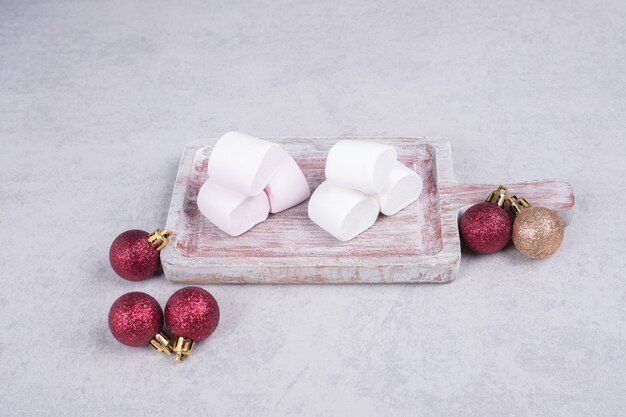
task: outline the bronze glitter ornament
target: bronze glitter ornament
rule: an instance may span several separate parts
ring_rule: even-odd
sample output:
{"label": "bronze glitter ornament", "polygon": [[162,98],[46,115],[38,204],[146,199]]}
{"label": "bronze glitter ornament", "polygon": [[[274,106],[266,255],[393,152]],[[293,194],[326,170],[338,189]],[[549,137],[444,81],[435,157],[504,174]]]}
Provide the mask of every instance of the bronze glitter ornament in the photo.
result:
{"label": "bronze glitter ornament", "polygon": [[512,196],[507,199],[516,215],[512,231],[512,239],[514,244],[519,251],[526,256],[535,259],[543,259],[555,253],[559,248],[562,242],[564,235],[564,227],[562,221],[552,210],[542,207],[533,207],[524,199],[520,197]]}

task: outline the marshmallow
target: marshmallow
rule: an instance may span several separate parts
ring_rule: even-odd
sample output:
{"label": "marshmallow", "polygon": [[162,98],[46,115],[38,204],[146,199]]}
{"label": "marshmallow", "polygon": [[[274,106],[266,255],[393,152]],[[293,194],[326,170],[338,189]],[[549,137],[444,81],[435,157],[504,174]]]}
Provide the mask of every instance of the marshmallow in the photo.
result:
{"label": "marshmallow", "polygon": [[397,160],[387,178],[382,192],[374,196],[379,204],[381,212],[385,215],[393,215],[417,200],[422,190],[423,184],[421,177],[413,170]]}
{"label": "marshmallow", "polygon": [[329,181],[325,181],[316,189],[309,200],[308,211],[309,218],[316,224],[336,238],[342,241],[349,241],[372,226],[375,222],[379,213],[379,206],[374,198],[358,191],[339,187],[332,185]]}
{"label": "marshmallow", "polygon": [[367,194],[377,194],[382,191],[387,177],[397,157],[396,151],[393,147],[369,141],[353,140],[341,140],[330,149],[326,163],[325,174],[328,181],[334,185],[340,187],[359,190]]}
{"label": "marshmallow", "polygon": [[263,192],[255,196],[249,197],[225,187],[211,180],[209,180],[204,183],[199,192],[197,199],[197,205],[203,215],[216,226],[226,233],[232,236],[239,236],[267,218],[269,211],[269,203],[266,194]]}
{"label": "marshmallow", "polygon": [[308,183],[302,171],[294,159],[288,153],[283,151],[283,161],[265,189],[269,201],[271,213],[277,213],[294,206],[306,200],[311,195]]}
{"label": "marshmallow", "polygon": [[277,144],[237,132],[228,132],[219,139],[213,149],[208,162],[208,175],[211,180],[246,196],[256,196],[263,191],[278,168],[283,158],[282,148]]}

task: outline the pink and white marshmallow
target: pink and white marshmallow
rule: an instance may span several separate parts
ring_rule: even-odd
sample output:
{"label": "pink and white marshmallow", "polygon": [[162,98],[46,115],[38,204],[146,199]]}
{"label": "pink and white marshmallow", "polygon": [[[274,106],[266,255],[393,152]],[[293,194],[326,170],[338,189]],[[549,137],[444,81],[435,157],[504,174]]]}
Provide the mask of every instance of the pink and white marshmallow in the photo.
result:
{"label": "pink and white marshmallow", "polygon": [[196,202],[202,214],[216,226],[231,236],[241,235],[259,223],[267,219],[269,212],[278,213],[302,202],[310,196],[310,189],[302,171],[293,158],[277,144],[237,132],[229,132],[222,136],[216,143],[209,158],[207,171],[209,178],[201,188]]}
{"label": "pink and white marshmallow", "polygon": [[324,230],[341,241],[348,241],[354,238],[372,226],[375,222],[379,213],[379,207],[376,199],[357,190],[347,189],[333,185],[328,181],[324,181],[311,195],[308,206],[308,215],[310,219]]}
{"label": "pink and white marshmallow", "polygon": [[238,236],[249,230],[257,224],[263,222],[268,216],[270,208],[268,199],[265,193],[261,192],[254,196],[248,196],[221,185],[209,178],[204,184],[199,191],[197,199],[197,205],[202,214],[217,227],[226,233],[232,236]]}
{"label": "pink and white marshmallow", "polygon": [[387,177],[385,184],[381,193],[374,195],[380,207],[380,211],[385,215],[390,216],[395,214],[417,200],[422,190],[423,184],[422,179],[416,172],[399,161],[396,161]]}
{"label": "pink and white marshmallow", "polygon": [[396,149],[390,146],[370,141],[356,140],[341,140],[332,146],[328,154],[325,170],[326,179],[335,186],[357,190],[367,194],[377,194],[382,192],[387,177],[397,158]]}
{"label": "pink and white marshmallow", "polygon": [[302,171],[295,160],[285,151],[283,151],[283,159],[278,169],[268,184],[265,190],[269,200],[271,213],[278,213],[294,206],[306,200],[311,194],[308,183]]}
{"label": "pink and white marshmallow", "polygon": [[358,140],[341,140],[331,147],[327,158],[325,170],[327,180],[316,189],[310,198],[308,212],[310,219],[323,229],[338,239],[344,241],[350,240],[366,230],[374,224],[379,212],[389,216],[395,214],[417,200],[422,190],[423,185],[421,177],[414,171],[397,160],[396,150],[390,146],[374,142]]}
{"label": "pink and white marshmallow", "polygon": [[232,190],[247,196],[256,196],[263,191],[274,175],[281,164],[283,157],[283,149],[277,144],[238,132],[227,132],[216,143],[209,158],[208,165],[208,175],[212,181]]}

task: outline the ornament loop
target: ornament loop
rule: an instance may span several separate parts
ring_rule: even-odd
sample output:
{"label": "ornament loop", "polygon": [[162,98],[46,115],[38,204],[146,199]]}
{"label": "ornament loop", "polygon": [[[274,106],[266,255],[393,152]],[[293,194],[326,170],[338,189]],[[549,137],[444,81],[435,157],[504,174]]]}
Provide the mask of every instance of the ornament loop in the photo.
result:
{"label": "ornament loop", "polygon": [[179,336],[171,346],[170,348],[172,352],[176,354],[177,361],[182,362],[186,356],[190,356],[195,345],[195,341]]}
{"label": "ornament loop", "polygon": [[526,202],[528,201],[523,198],[514,195],[507,198],[508,201],[515,214],[518,214],[522,209],[526,208],[531,207],[530,203]]}
{"label": "ornament loop", "polygon": [[168,355],[172,354],[172,350],[169,345],[170,339],[164,332],[160,332],[150,341],[150,345],[159,352],[162,352]]}
{"label": "ornament loop", "polygon": [[148,238],[148,242],[158,251],[162,249],[169,243],[169,239],[174,233],[170,230],[166,230],[158,229],[151,234],[150,234]]}

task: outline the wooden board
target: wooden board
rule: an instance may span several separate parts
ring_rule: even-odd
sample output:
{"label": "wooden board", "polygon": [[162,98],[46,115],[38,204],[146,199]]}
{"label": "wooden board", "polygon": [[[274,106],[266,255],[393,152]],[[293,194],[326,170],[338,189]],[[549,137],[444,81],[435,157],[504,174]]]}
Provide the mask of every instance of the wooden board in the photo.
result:
{"label": "wooden board", "polygon": [[[215,140],[190,144],[184,149],[165,227],[174,231],[174,237],[160,255],[166,277],[172,282],[193,283],[252,283],[259,284],[324,283],[381,283],[448,282],[455,279],[461,256],[457,216],[461,208],[482,201],[497,185],[460,185],[454,179],[450,143],[443,140],[404,138],[371,138],[377,142],[389,144],[397,149],[399,160],[423,176],[424,188],[419,200],[394,216],[388,217],[381,215],[373,227],[349,242],[339,242],[308,219],[306,202],[284,212],[270,215],[268,219],[240,237],[232,237],[222,232],[204,218],[197,208],[196,199],[199,189],[207,178],[207,161]],[[303,169],[312,190],[324,180],[325,159],[330,147],[342,138],[267,138],[283,145]],[[508,185],[511,191],[526,198],[533,204],[564,211],[574,205],[574,198],[571,187],[563,181],[541,181]]]}

